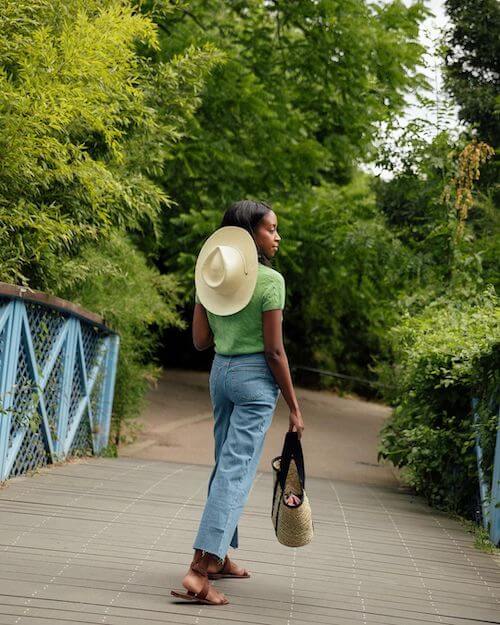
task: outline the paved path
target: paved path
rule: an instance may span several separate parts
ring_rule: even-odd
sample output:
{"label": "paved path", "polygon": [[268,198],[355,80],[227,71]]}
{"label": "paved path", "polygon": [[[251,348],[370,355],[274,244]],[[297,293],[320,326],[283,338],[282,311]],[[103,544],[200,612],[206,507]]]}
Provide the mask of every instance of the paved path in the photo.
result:
{"label": "paved path", "polygon": [[13,478],[0,493],[0,624],[61,625],[99,623],[122,625],[190,624],[195,625],[244,624],[292,625],[319,624],[338,625],[365,624],[398,625],[499,623],[500,570],[496,559],[473,548],[471,538],[457,523],[428,508],[420,500],[389,487],[358,484],[337,479],[309,478],[307,486],[314,513],[315,535],[312,544],[295,549],[282,546],[275,539],[269,513],[272,474],[258,472],[240,526],[241,548],[230,553],[253,573],[250,580],[220,580],[214,583],[230,597],[230,605],[218,607],[180,603],[168,594],[171,587],[178,587],[192,553],[191,544],[202,510],[210,467],[147,460],[91,458],[40,470],[38,474]]}
{"label": "paved path", "polygon": [[226,593],[232,603],[219,607],[179,603],[168,591],[178,586],[192,556],[192,544],[203,508],[213,455],[212,419],[206,373],[168,371],[149,399],[149,405],[143,416],[144,431],[137,442],[122,449],[120,458],[84,458],[41,469],[32,476],[13,477],[0,492],[0,625],[60,625],[100,623],[126,625],[188,624],[193,625],[304,625],[309,623],[335,625],[422,625],[433,623],[469,625],[500,623],[500,558],[475,550],[472,537],[456,522],[433,510],[399,484],[397,475],[389,466],[377,466],[375,450],[378,430],[390,411],[384,406],[298,388],[297,392],[307,427],[303,440],[307,472],[306,486],[313,510],[315,534],[312,544],[293,550],[277,543],[270,518],[272,475],[269,471],[271,457],[279,454],[289,416],[281,397],[253,487],[239,526],[240,548],[229,554],[253,573],[250,580],[220,580],[214,583]]}

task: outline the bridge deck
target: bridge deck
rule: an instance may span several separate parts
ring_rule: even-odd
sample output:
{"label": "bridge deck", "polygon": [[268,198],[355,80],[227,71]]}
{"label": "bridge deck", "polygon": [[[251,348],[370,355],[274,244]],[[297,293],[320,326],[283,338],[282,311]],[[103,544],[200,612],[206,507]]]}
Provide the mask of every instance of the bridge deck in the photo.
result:
{"label": "bridge deck", "polygon": [[421,625],[427,623],[471,625],[500,622],[500,559],[474,549],[471,536],[456,522],[429,508],[422,500],[394,488],[309,477],[306,485],[314,514],[315,538],[311,544],[294,550],[278,544],[270,521],[271,473],[258,473],[239,527],[241,548],[229,552],[253,573],[251,580],[219,580],[214,583],[228,595],[231,604],[220,607],[179,603],[168,591],[178,586],[192,556],[192,543],[204,502],[210,467],[125,458],[86,458],[10,480],[0,492],[0,624],[116,623],[120,625],[252,623],[275,625],[331,624]]}

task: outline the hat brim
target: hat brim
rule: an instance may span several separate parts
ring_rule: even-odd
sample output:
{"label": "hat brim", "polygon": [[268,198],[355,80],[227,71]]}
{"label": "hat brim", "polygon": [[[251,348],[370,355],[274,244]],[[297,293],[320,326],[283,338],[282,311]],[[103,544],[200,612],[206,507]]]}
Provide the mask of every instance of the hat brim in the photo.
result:
{"label": "hat brim", "polygon": [[[195,268],[195,286],[200,301],[207,310],[217,315],[226,316],[240,311],[249,303],[255,289],[258,271],[258,257],[257,250],[254,240],[248,231],[238,226],[224,226],[213,232],[204,243],[198,255]],[[238,248],[245,258],[248,274],[243,274],[240,286],[230,295],[219,294],[204,282],[201,276],[201,268],[207,257],[216,245],[228,245]]]}

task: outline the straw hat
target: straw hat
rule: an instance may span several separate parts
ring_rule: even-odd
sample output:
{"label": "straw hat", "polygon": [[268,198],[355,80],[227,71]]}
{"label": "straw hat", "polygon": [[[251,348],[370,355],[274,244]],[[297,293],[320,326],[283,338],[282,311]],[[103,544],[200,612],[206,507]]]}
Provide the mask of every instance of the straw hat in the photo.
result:
{"label": "straw hat", "polygon": [[224,226],[212,233],[204,243],[197,258],[195,269],[195,286],[200,301],[207,310],[215,314],[225,316],[233,314],[241,310],[249,303],[256,285],[258,270],[258,256],[255,242],[251,235],[246,229],[236,226]]}

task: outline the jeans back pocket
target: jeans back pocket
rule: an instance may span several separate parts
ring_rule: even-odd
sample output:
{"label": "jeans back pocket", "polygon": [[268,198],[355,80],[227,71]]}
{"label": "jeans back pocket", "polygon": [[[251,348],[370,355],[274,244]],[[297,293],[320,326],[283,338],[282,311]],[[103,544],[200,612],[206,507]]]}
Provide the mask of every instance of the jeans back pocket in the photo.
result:
{"label": "jeans back pocket", "polygon": [[231,392],[236,403],[243,403],[257,401],[265,395],[271,393],[275,384],[274,379],[269,369],[266,365],[256,364],[248,364],[246,365],[238,365],[230,370],[229,376]]}

